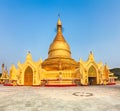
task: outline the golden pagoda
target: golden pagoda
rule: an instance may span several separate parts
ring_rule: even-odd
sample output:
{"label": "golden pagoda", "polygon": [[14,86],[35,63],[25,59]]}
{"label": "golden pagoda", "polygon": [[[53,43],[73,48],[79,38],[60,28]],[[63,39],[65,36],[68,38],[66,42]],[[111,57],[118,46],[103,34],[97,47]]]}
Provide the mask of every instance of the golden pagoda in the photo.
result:
{"label": "golden pagoda", "polygon": [[57,33],[55,38],[51,44],[48,52],[48,58],[42,63],[42,67],[46,70],[48,71],[57,70],[57,71],[60,70],[69,70],[73,69],[72,70],[76,68],[77,66],[77,62],[73,59],[71,57],[71,53],[70,48],[68,44],[62,34],[62,24],[60,20],[61,19],[58,19],[57,28]]}
{"label": "golden pagoda", "polygon": [[12,81],[16,81],[16,85],[37,86],[68,86],[87,85],[106,84],[110,83],[108,82],[110,81],[114,79],[114,78],[110,76],[111,74],[107,65],[103,65],[101,61],[100,63],[95,62],[93,53],[91,51],[90,53],[87,61],[83,61],[81,58],[78,62],[74,60],[71,56],[70,46],[69,46],[64,37],[62,33],[62,24],[59,17],[57,24],[57,33],[54,39],[49,48],[48,54],[48,58],[43,61],[40,59],[39,61],[35,62],[33,61],[32,56],[30,52],[27,54],[25,62],[21,64],[19,61],[17,69],[14,65],[11,66],[10,71],[10,79],[9,79],[12,85]]}

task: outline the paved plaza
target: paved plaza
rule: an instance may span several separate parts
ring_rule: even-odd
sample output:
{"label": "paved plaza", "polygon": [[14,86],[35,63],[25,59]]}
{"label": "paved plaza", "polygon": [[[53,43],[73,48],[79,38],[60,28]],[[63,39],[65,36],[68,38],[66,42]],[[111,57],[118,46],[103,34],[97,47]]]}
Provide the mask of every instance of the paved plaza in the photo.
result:
{"label": "paved plaza", "polygon": [[4,86],[0,85],[0,111],[120,111],[120,85],[98,86],[87,86],[69,87],[33,87],[27,86],[29,87],[23,86]]}

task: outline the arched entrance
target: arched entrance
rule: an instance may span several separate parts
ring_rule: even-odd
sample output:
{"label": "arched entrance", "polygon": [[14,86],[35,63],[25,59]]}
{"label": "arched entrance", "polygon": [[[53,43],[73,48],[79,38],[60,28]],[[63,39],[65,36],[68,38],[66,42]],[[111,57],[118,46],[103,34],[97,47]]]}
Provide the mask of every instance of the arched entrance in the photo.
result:
{"label": "arched entrance", "polygon": [[97,73],[95,68],[93,67],[95,66],[91,66],[88,71],[88,81],[89,85],[93,85],[97,84]]}
{"label": "arched entrance", "polygon": [[25,71],[24,76],[24,85],[29,86],[33,85],[33,73],[32,68],[28,66]]}

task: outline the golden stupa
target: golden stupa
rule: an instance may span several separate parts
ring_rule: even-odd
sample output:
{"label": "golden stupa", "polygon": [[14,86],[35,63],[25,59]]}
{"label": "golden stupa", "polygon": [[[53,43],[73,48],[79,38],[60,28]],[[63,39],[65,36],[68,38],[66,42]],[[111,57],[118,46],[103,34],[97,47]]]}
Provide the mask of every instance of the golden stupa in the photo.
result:
{"label": "golden stupa", "polygon": [[103,65],[101,61],[100,63],[95,62],[93,53],[91,51],[87,60],[88,61],[83,61],[81,58],[78,62],[73,59],[72,60],[70,48],[68,44],[62,34],[62,24],[60,20],[61,19],[58,19],[57,26],[57,32],[56,36],[51,44],[49,48],[48,54],[48,58],[43,61],[40,59],[39,61],[35,62],[33,61],[32,56],[30,52],[29,51],[27,55],[25,61],[22,65],[19,61],[17,69],[14,65],[11,66],[10,71],[10,75],[9,80],[11,84],[16,85],[37,86],[35,85],[46,86],[67,86],[86,85],[105,84],[114,83],[114,78],[115,80],[114,74],[110,72],[108,67],[107,65]]}
{"label": "golden stupa", "polygon": [[58,19],[57,28],[57,33],[55,38],[51,44],[48,52],[48,58],[42,63],[42,67],[46,70],[48,71],[49,70],[68,70],[75,69],[77,66],[77,62],[73,59],[71,57],[71,53],[70,48],[68,44],[62,34],[62,24],[60,20],[61,19]]}

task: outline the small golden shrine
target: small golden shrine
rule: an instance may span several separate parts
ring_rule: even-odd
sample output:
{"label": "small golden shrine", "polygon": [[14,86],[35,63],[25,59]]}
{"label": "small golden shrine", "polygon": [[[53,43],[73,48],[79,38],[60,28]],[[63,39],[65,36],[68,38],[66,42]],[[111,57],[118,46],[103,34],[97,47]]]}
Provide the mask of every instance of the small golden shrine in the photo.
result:
{"label": "small golden shrine", "polygon": [[4,64],[2,64],[2,76],[0,78],[0,83],[8,83],[9,81],[8,71],[7,68],[4,68]]}

